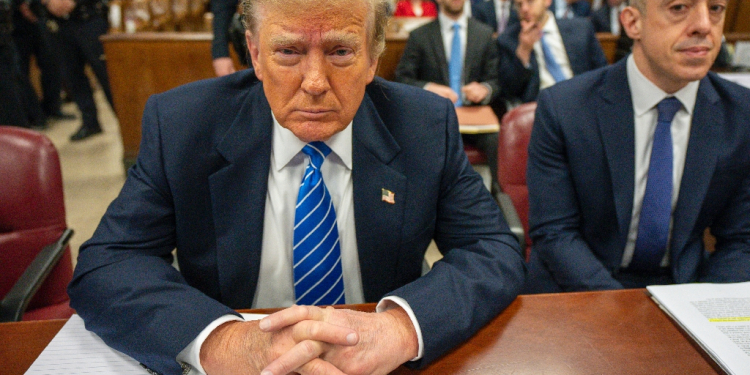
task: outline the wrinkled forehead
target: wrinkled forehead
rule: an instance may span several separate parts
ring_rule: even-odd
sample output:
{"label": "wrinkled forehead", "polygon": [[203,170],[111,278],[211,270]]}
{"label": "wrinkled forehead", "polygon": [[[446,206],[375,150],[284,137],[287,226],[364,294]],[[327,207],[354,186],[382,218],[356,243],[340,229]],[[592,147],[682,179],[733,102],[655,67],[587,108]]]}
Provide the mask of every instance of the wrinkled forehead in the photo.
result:
{"label": "wrinkled forehead", "polygon": [[283,22],[287,24],[309,29],[330,29],[334,27],[340,28],[349,25],[353,26],[370,27],[372,14],[369,9],[367,0],[259,0],[257,10],[257,20],[260,28],[269,21],[278,23]]}

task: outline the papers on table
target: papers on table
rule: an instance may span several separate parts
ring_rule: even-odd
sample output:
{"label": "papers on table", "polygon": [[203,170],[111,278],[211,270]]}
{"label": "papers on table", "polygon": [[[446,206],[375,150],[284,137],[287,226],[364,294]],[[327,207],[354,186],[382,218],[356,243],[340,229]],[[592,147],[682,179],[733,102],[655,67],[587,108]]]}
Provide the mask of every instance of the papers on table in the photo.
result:
{"label": "papers on table", "polygon": [[[27,371],[25,375],[46,375],[50,374],[59,375],[99,374],[104,375],[144,375],[148,374],[145,368],[132,358],[108,346],[95,334],[86,330],[82,319],[77,315],[73,315]],[[260,319],[266,315],[250,314],[242,314],[245,320]]]}
{"label": "papers on table", "polygon": [[653,298],[662,309],[677,323],[729,374],[750,374],[750,282],[729,284],[685,284],[647,287]]}
{"label": "papers on table", "polygon": [[457,107],[456,112],[459,124],[460,133],[465,134],[473,134],[498,132],[500,128],[500,123],[490,106],[465,106],[463,107]]}

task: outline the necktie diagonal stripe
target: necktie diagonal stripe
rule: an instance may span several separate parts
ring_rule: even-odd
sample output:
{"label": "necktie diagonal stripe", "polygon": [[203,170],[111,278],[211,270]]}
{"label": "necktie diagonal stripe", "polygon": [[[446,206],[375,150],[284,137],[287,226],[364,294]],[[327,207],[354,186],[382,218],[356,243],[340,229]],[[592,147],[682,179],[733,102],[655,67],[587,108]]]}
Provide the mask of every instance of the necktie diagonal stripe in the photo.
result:
{"label": "necktie diagonal stripe", "polygon": [[330,195],[325,185],[320,168],[326,157],[332,151],[322,142],[312,142],[304,147],[302,152],[309,156],[310,160],[300,186],[295,212],[293,255],[293,266],[295,297],[296,303],[301,305],[334,304],[344,303],[344,288],[340,246],[335,211]]}

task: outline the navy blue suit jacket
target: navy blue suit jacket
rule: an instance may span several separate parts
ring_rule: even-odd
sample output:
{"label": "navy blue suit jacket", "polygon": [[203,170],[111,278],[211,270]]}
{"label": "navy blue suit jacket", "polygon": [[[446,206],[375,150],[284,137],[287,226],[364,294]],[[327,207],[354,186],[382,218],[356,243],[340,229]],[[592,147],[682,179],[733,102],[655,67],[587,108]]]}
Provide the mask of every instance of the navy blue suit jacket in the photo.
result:
{"label": "navy blue suit jacket", "polygon": [[[528,69],[524,66],[522,62],[516,55],[516,50],[519,44],[518,38],[521,28],[520,23],[508,29],[498,37],[500,60],[500,84],[507,98],[516,98],[523,102],[535,101],[539,93],[540,84],[539,71],[536,53],[532,51]],[[608,65],[606,58],[589,20],[581,18],[556,20],[558,27],[574,76]]]}
{"label": "navy blue suit jacket", "polygon": [[[498,26],[496,9],[494,0],[489,0],[485,1],[471,2],[472,12],[472,16],[473,18],[490,26],[493,31],[497,32]],[[518,13],[512,5],[512,0],[508,0],[511,2],[510,10],[506,26],[506,30],[512,25],[520,23]]]}
{"label": "navy blue suit jacket", "polygon": [[[69,292],[73,306],[82,317],[88,329],[98,334],[106,343],[161,373],[180,373],[175,357],[210,322],[234,309],[251,308],[258,278],[272,134],[271,111],[260,83],[251,69],[225,77],[196,82],[150,98],[144,111],[141,147],[136,165],[130,171],[119,197],[111,204],[92,238],[82,246]],[[525,269],[518,244],[508,229],[497,206],[469,164],[462,148],[453,104],[429,92],[376,78],[369,86],[353,122],[353,181],[357,244],[365,299],[373,302],[390,293],[406,298],[420,323],[425,345],[425,356],[415,366],[428,363],[472,335],[512,301],[523,283]],[[422,258],[433,237],[445,256],[426,276],[420,277]],[[395,193],[395,205],[380,201],[382,187]],[[170,265],[170,252],[176,247],[180,273]]]}
{"label": "navy blue suit jacket", "polygon": [[[558,84],[540,94],[529,150],[527,177],[530,206],[530,232],[533,242],[531,270],[544,267],[561,288],[566,291],[621,288],[621,284],[612,277],[620,266],[632,215],[634,187],[634,114],[626,70],[626,58],[614,65]],[[710,73],[700,83],[695,106],[681,187],[674,212],[670,252],[671,275],[676,283],[699,282],[737,282],[750,280],[750,121],[750,91]],[[710,254],[704,250],[703,235],[707,227],[717,239],[716,250]]]}

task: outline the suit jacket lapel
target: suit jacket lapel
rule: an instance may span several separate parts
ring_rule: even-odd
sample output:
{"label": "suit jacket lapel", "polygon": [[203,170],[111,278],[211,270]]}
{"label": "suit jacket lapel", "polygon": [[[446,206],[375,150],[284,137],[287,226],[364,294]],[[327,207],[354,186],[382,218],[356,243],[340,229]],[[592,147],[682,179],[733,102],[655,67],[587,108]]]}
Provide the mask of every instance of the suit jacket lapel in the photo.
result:
{"label": "suit jacket lapel", "polygon": [[[406,177],[400,172],[388,165],[399,154],[400,148],[381,119],[369,95],[366,94],[353,122],[353,169],[352,173],[354,194],[354,206],[358,252],[365,299],[369,301],[377,300],[383,293],[380,286],[389,281],[391,273],[395,278],[397,266],[400,236],[406,202]],[[394,205],[382,200],[382,188],[394,193]]]}
{"label": "suit jacket lapel", "polygon": [[588,58],[588,56],[580,56],[582,55],[576,47],[574,39],[577,34],[576,30],[569,30],[572,25],[562,20],[557,20],[558,29],[565,48],[566,54],[568,56],[569,64],[574,76],[583,73],[581,67],[580,59],[584,58]]}
{"label": "suit jacket lapel", "polygon": [[442,38],[440,22],[437,20],[430,23],[431,32],[429,34],[431,39],[430,41],[430,45],[433,51],[437,65],[444,82],[450,83],[448,67],[448,62]]}
{"label": "suit jacket lapel", "polygon": [[[708,77],[704,77],[699,86],[690,132],[683,175],[680,187],[680,191],[673,215],[673,236],[670,247],[671,255],[671,264],[679,264],[678,258],[689,240],[705,199],[708,189],[718,158],[718,153],[722,146],[722,140],[717,130],[724,128],[726,122],[725,111],[716,108],[719,102],[719,96]],[[682,279],[680,275],[675,275],[678,279]]]}
{"label": "suit jacket lapel", "polygon": [[612,182],[612,189],[617,215],[618,224],[623,242],[620,248],[624,248],[632,213],[635,161],[634,118],[632,100],[627,78],[625,58],[620,63],[616,64],[607,74],[602,85],[598,91],[604,102],[596,106],[596,113]]}
{"label": "suit jacket lapel", "polygon": [[262,92],[262,84],[257,83],[251,87],[248,94],[249,100],[245,102],[225,136],[215,148],[226,160],[226,164],[219,167],[209,178],[215,228],[218,266],[222,298],[227,305],[234,308],[248,308],[252,304],[259,271],[262,242],[262,233],[272,139],[272,118],[270,108],[266,99]]}
{"label": "suit jacket lapel", "polygon": [[[474,75],[472,74],[475,69],[479,69],[478,65],[480,64],[483,51],[481,49],[483,44],[476,42],[477,25],[473,19],[469,19],[467,29],[467,42],[463,64],[463,83],[470,83],[469,81]],[[476,76],[479,76],[478,72]]]}

